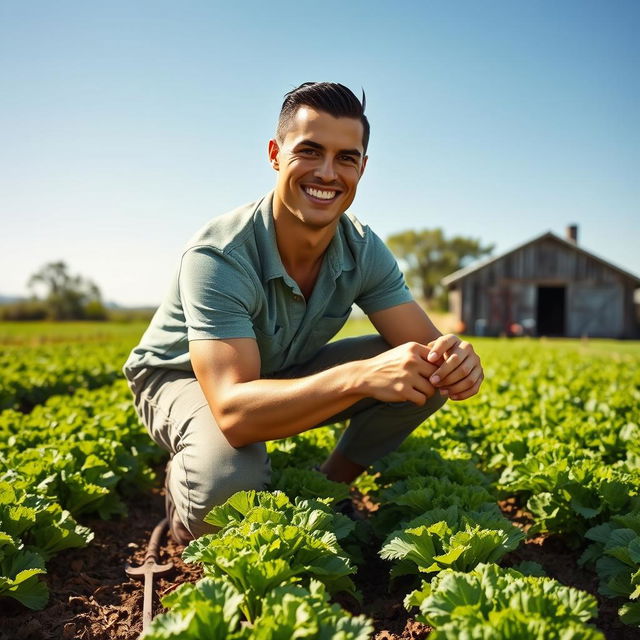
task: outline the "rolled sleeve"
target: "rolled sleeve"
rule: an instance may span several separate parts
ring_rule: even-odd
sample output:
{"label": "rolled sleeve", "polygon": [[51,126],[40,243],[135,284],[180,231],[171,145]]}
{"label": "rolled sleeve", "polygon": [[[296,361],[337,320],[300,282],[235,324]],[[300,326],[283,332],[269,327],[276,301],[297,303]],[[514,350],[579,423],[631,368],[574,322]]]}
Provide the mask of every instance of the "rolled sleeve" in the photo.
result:
{"label": "rolled sleeve", "polygon": [[363,274],[362,289],[355,301],[365,314],[370,315],[371,313],[412,301],[413,297],[407,286],[403,276],[393,255],[381,239],[376,235],[372,233],[373,238],[369,250],[372,254],[363,262],[369,266]]}
{"label": "rolled sleeve", "polygon": [[208,246],[192,247],[183,255],[179,275],[179,290],[184,312],[188,340],[244,338],[255,338],[252,320],[253,310],[256,303],[256,289],[246,271],[232,256],[218,251]]}

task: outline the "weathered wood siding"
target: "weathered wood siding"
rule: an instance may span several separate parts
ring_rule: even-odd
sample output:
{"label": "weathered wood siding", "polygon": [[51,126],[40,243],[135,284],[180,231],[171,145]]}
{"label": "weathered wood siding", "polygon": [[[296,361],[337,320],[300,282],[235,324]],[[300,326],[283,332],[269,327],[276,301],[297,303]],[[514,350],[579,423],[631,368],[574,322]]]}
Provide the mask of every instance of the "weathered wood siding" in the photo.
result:
{"label": "weathered wood siding", "polygon": [[637,283],[616,269],[551,237],[543,237],[468,274],[451,286],[457,318],[463,322],[467,332],[474,334],[498,335],[509,331],[509,327],[514,323],[532,327],[533,333],[537,335],[538,287],[565,287],[565,335],[575,337],[586,335],[594,337],[634,337],[637,331],[632,294]]}

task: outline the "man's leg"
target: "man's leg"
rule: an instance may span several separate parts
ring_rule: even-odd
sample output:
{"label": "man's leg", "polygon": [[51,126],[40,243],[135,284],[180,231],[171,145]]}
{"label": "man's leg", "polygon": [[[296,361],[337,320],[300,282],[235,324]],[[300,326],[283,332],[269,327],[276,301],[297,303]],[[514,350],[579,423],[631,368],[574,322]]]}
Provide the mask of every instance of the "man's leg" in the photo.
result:
{"label": "man's leg", "polygon": [[[445,403],[446,399],[437,394],[427,400],[424,406],[418,406],[410,402],[386,403],[370,398],[363,399],[342,412],[325,421],[324,425],[349,420],[349,424],[333,452],[320,468],[330,479],[350,483],[372,463],[396,449],[411,432]],[[311,361],[287,370],[278,377],[294,377],[308,375],[347,362],[373,357],[389,349],[389,345],[379,335],[373,335],[341,340],[326,344]]]}
{"label": "man's leg", "polygon": [[211,526],[203,522],[203,518],[213,506],[221,504],[236,491],[252,489],[263,490],[270,481],[270,464],[264,443],[256,443],[237,449],[231,447],[215,421],[197,380],[192,373],[173,370],[155,370],[140,383],[132,385],[137,411],[154,441],[169,452],[171,457],[167,488],[174,503],[177,516],[195,538],[214,530]]}
{"label": "man's leg", "polygon": [[365,471],[367,467],[354,462],[350,460],[336,448],[335,448],[327,459],[320,465],[319,469],[327,478],[336,482],[342,482],[350,485],[361,473]]}

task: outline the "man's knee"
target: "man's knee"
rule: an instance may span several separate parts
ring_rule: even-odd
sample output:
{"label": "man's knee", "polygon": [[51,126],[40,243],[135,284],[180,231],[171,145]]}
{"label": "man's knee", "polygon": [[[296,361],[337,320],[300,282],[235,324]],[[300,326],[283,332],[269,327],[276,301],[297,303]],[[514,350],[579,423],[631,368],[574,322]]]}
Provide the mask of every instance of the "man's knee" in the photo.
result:
{"label": "man's knee", "polygon": [[442,407],[446,403],[447,399],[446,397],[441,395],[437,390],[436,393],[428,399],[422,407],[425,419],[434,413]]}
{"label": "man's knee", "polygon": [[433,396],[429,397],[423,405],[417,405],[409,401],[396,403],[386,403],[384,412],[388,417],[387,422],[392,432],[396,426],[399,431],[404,431],[407,435],[431,416],[435,413],[446,403],[447,399],[436,392]]}
{"label": "man's knee", "polygon": [[233,494],[242,490],[264,490],[270,482],[270,465],[265,443],[254,443],[238,449],[232,447],[212,419],[206,426],[193,427],[183,435],[181,445],[172,460],[171,484],[170,489],[180,518],[193,535],[197,537],[214,530],[211,526],[202,521],[213,506],[221,505]]}

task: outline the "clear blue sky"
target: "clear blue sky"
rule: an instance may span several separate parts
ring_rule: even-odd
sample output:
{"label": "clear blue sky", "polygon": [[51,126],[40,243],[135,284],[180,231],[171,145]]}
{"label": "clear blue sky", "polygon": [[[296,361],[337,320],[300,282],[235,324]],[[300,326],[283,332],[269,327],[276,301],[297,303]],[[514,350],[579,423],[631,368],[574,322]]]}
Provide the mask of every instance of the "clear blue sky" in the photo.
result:
{"label": "clear blue sky", "polygon": [[158,303],[164,295],[184,243],[208,219],[266,193],[275,180],[265,154],[284,92],[307,80],[331,80],[365,91],[372,132],[368,167],[351,210],[383,237],[408,228],[442,227],[449,234],[466,234],[505,250],[548,230],[563,234],[566,223],[580,224],[580,245],[640,276],[640,1],[442,1],[209,2],[113,1],[103,3],[0,0],[0,294],[25,294],[27,277],[46,262],[59,259],[99,284],[106,299],[129,305]]}

